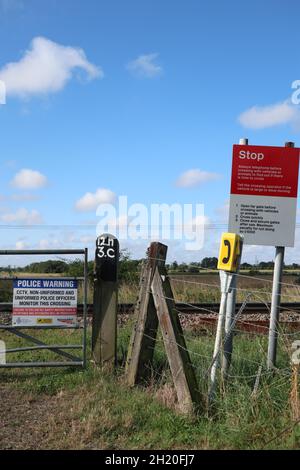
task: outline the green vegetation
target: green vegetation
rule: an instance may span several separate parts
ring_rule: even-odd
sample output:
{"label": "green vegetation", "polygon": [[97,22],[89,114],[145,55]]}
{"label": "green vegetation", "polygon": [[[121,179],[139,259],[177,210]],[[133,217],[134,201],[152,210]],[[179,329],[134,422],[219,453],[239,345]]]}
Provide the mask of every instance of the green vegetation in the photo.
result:
{"label": "green vegetation", "polygon": [[[0,390],[3,401],[2,410],[10,409],[9,418],[0,434],[0,448],[7,445],[7,434],[14,447],[20,448],[83,449],[93,448],[114,449],[279,449],[297,449],[300,444],[300,426],[292,426],[290,406],[290,346],[292,339],[298,339],[298,335],[288,336],[280,335],[278,349],[278,371],[271,374],[265,370],[267,343],[267,337],[263,335],[237,332],[235,336],[233,361],[226,390],[219,384],[215,407],[210,413],[204,408],[197,418],[185,418],[178,413],[176,399],[161,336],[158,336],[150,382],[130,390],[124,382],[124,367],[129,338],[133,327],[131,318],[119,328],[118,347],[118,367],[115,375],[104,374],[89,361],[86,371],[71,368],[55,369],[18,369],[0,371]],[[168,267],[176,300],[183,302],[219,302],[219,281],[216,271],[180,272],[179,264]],[[207,398],[208,370],[212,356],[214,340],[213,332],[201,324],[201,329],[185,330],[187,345],[195,368],[202,396]],[[123,252],[120,261],[120,279],[119,302],[136,302],[141,261],[130,260],[129,253]],[[247,277],[239,279],[238,301],[244,300],[246,292],[253,291],[252,301],[269,301],[271,289],[270,276],[251,266],[247,266]],[[83,264],[79,259],[71,263],[47,264],[25,267],[22,273],[55,275],[59,269],[61,275],[81,276]],[[54,344],[78,344],[80,331],[53,331],[30,332],[46,342]],[[53,352],[36,351],[9,355],[9,361],[58,360]],[[298,288],[296,283],[295,287],[282,285],[282,301],[298,301]],[[0,301],[5,302],[11,300],[11,281],[0,281]],[[6,341],[8,347],[25,345],[24,340],[2,332],[0,339]],[[263,368],[257,394],[253,397],[253,389],[258,369],[261,364]],[[93,264],[89,263],[90,281],[93,273]],[[293,271],[294,278],[290,276],[288,283],[292,284],[297,277]],[[26,441],[17,440],[19,430]],[[89,301],[92,302],[92,286],[90,282]],[[188,268],[199,269],[194,262]],[[27,403],[23,406],[14,407],[16,403]],[[33,423],[31,431],[27,431],[30,422]],[[33,419],[28,420],[28,408]]]}
{"label": "green vegetation", "polygon": [[[300,444],[299,426],[292,427],[280,436],[281,431],[291,426],[289,397],[290,389],[290,376],[289,353],[283,341],[279,346],[279,372],[270,375],[264,368],[256,397],[252,393],[258,366],[264,364],[268,338],[259,335],[237,334],[235,338],[233,362],[226,391],[220,386],[214,410],[209,415],[205,409],[195,418],[185,418],[176,412],[176,400],[161,338],[158,337],[150,383],[130,390],[124,382],[124,362],[132,325],[128,324],[119,330],[118,351],[119,365],[115,376],[103,373],[90,362],[86,372],[72,369],[48,369],[4,370],[0,372],[0,386],[6,386],[34,404],[40,400],[48,407],[41,423],[36,423],[37,431],[43,434],[43,448],[159,449],[257,449],[266,448],[297,449]],[[214,336],[208,331],[204,334],[186,333],[187,343],[196,372],[203,397],[207,395],[207,372],[211,360]],[[49,331],[43,333],[46,342],[65,343],[74,343],[80,333]],[[21,360],[53,358],[52,352],[28,352]],[[22,340],[7,335],[8,346],[20,344]],[[12,354],[10,360],[18,360],[18,354]],[[269,439],[279,436],[267,445]],[[60,425],[52,426],[58,419]]]}

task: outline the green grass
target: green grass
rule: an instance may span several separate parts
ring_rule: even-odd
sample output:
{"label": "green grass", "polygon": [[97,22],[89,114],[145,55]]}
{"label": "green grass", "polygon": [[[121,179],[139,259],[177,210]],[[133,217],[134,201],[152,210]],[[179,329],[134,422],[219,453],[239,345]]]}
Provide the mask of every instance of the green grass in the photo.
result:
{"label": "green grass", "polygon": [[[21,394],[29,395],[32,400],[42,396],[44,400],[49,400],[49,416],[42,425],[48,429],[45,446],[51,448],[164,449],[246,449],[275,448],[287,449],[298,448],[300,444],[299,425],[267,445],[267,441],[292,424],[289,405],[290,380],[289,351],[285,343],[280,342],[278,365],[282,371],[271,375],[264,368],[256,398],[251,397],[258,366],[264,364],[268,338],[260,335],[238,334],[234,340],[234,357],[225,394],[220,385],[217,391],[217,397],[213,412],[209,414],[205,411],[195,418],[182,417],[174,408],[174,393],[162,341],[159,334],[154,357],[152,378],[149,384],[131,389],[124,384],[124,363],[132,324],[119,329],[118,350],[119,365],[115,375],[104,374],[89,361],[87,370],[63,369],[21,369],[0,371],[0,382]],[[207,371],[211,360],[214,336],[209,334],[199,336],[191,332],[186,332],[187,344],[196,371],[202,396],[207,396]],[[60,332],[51,330],[39,334],[46,342],[70,344],[79,341],[79,332]],[[22,355],[22,360],[52,360],[56,356],[49,352],[29,352]],[[46,426],[47,419],[51,421],[51,401],[55,399],[59,406],[60,426]],[[24,341],[6,334],[0,337],[6,340],[8,346],[22,345]],[[9,356],[9,361],[21,359],[17,353]]]}

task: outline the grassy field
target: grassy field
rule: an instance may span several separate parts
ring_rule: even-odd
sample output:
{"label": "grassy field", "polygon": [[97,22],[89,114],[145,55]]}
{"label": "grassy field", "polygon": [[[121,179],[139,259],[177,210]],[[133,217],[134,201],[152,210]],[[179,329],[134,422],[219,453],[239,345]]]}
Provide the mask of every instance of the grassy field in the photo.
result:
{"label": "grassy field", "polygon": [[[226,393],[220,386],[214,412],[209,414],[204,407],[197,418],[185,418],[178,413],[175,395],[161,338],[157,342],[151,379],[148,384],[130,390],[124,383],[124,363],[133,320],[119,329],[118,348],[118,368],[115,375],[104,374],[89,361],[88,370],[60,369],[36,369],[0,370],[1,411],[0,448],[90,449],[299,449],[300,441],[300,427],[292,425],[289,397],[290,385],[289,345],[283,339],[279,345],[279,372],[269,375],[264,368],[256,397],[252,393],[259,364],[264,364],[267,347],[267,337],[259,335],[236,334],[234,356]],[[199,334],[186,331],[187,343],[196,372],[203,399],[207,396],[207,371],[212,355],[214,334],[207,332]],[[78,340],[78,332],[63,332],[48,331],[41,334],[48,343],[73,343]],[[55,357],[51,352],[29,352],[22,355],[22,360],[51,359]],[[20,345],[23,341],[7,334],[1,338],[7,341],[8,346]],[[11,354],[10,361],[19,359],[17,354]]]}
{"label": "grassy field", "polygon": [[[294,426],[291,415],[290,391],[291,387],[290,349],[292,340],[300,338],[300,334],[290,336],[281,331],[278,348],[278,370],[272,374],[265,370],[268,337],[264,335],[237,332],[234,341],[234,355],[226,391],[219,385],[215,407],[210,414],[204,405],[197,417],[187,418],[180,415],[164,350],[162,338],[158,336],[150,382],[130,390],[124,382],[124,367],[133,318],[119,326],[118,341],[118,367],[114,375],[103,373],[89,360],[87,371],[69,368],[57,369],[28,369],[0,370],[0,423],[0,448],[37,449],[249,449],[295,449],[300,447],[300,424]],[[205,273],[200,275],[171,275],[175,299],[181,302],[219,302],[219,276],[215,273]],[[202,327],[197,330],[185,330],[187,345],[196,373],[204,403],[207,397],[209,367],[213,353],[214,331]],[[243,300],[249,291],[253,292],[250,301],[270,301],[272,285],[271,273],[239,278],[238,302]],[[64,331],[45,331],[37,335],[40,339],[53,344],[71,344],[78,343],[80,332]],[[283,277],[282,301],[299,301],[299,286],[294,284],[296,276],[290,274]],[[9,355],[9,361],[58,360],[54,353],[43,351]],[[120,285],[119,302],[135,303],[138,293],[138,283]],[[8,348],[25,345],[24,340],[2,332],[0,339],[5,340]],[[8,284],[3,281],[0,285],[0,301],[9,301],[9,295]],[[259,366],[263,368],[257,394],[253,396],[253,389]],[[92,302],[92,290],[90,285],[88,301]],[[83,295],[79,291],[79,301]]]}
{"label": "grassy field", "polygon": [[[170,274],[171,281],[175,299],[179,302],[195,303],[208,302],[219,302],[220,298],[220,282],[218,272],[197,275],[179,274],[178,275]],[[272,290],[272,273],[253,276],[244,275],[238,278],[237,293],[237,301],[242,302],[250,291],[252,294],[249,301],[256,302],[270,302]],[[282,295],[282,302],[295,302],[300,300],[300,285],[295,283],[297,276],[292,274],[283,276]],[[120,286],[119,295],[119,301],[126,303],[133,303],[137,300],[138,284],[125,284]]]}
{"label": "grassy field", "polygon": [[[211,271],[202,271],[198,274],[170,274],[175,298],[179,302],[195,303],[206,302],[219,302],[220,298],[220,284],[218,271],[209,270]],[[241,276],[238,281],[237,301],[242,302],[251,290],[252,295],[249,301],[256,302],[270,302],[271,298],[272,284],[272,271],[264,270],[254,275],[256,276],[249,275],[249,271],[243,271]],[[282,302],[295,302],[300,300],[300,286],[294,282],[298,279],[297,272],[292,270],[283,275],[282,298]],[[137,299],[139,286],[137,281],[128,283],[122,283],[119,287],[119,303],[134,303]],[[12,281],[2,281],[0,276],[0,302],[12,301]],[[83,300],[83,286],[81,281],[78,288],[78,301],[80,304]],[[35,275],[27,273],[21,273],[21,277],[49,277],[49,274],[43,274]],[[93,292],[92,285],[89,283],[88,294],[88,303],[93,303]],[[1,273],[2,277],[8,273]],[[58,276],[53,274],[52,276]]]}

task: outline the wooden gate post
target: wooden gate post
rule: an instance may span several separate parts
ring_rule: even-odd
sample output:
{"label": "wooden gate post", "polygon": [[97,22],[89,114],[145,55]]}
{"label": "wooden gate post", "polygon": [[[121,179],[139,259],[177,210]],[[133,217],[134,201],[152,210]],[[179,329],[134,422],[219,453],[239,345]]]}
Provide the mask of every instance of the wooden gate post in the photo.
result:
{"label": "wooden gate post", "polygon": [[148,257],[143,267],[141,278],[139,296],[135,311],[136,324],[130,341],[127,357],[125,374],[128,385],[132,386],[146,379],[150,376],[157,331],[158,325],[158,320],[151,290],[151,286],[154,274],[157,266],[164,266],[168,247],[158,242],[152,242],[149,248],[147,255]]}
{"label": "wooden gate post", "polygon": [[101,365],[109,370],[113,370],[116,364],[117,330],[118,289],[119,242],[113,235],[107,234],[103,234],[97,238],[96,243],[94,278],[94,300],[92,330],[92,352],[95,363]]}
{"label": "wooden gate post", "polygon": [[178,400],[179,410],[185,414],[192,414],[199,409],[202,404],[201,396],[198,387],[196,376],[186,344],[179,317],[175,307],[175,303],[171,286],[165,267],[158,267],[155,272],[153,279],[151,288],[158,318],[163,337],[164,344]]}

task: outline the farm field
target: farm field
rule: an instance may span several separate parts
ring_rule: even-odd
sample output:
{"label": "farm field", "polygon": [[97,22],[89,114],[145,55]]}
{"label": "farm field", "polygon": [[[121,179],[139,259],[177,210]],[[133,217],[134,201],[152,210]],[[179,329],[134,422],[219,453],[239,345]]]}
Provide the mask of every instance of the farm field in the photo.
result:
{"label": "farm field", "polygon": [[[169,274],[171,281],[175,299],[178,302],[196,303],[207,302],[219,302],[220,298],[220,282],[218,272],[212,270],[208,272],[202,272],[198,274]],[[252,292],[249,302],[270,302],[272,289],[272,271],[266,272],[259,272],[254,275],[249,275],[249,271],[242,271],[238,279],[237,292],[237,301],[242,302],[250,291]],[[282,280],[282,302],[296,302],[300,301],[300,285],[296,282],[299,278],[298,274],[291,270],[284,274]],[[119,288],[119,303],[136,303],[139,286],[138,282],[140,271],[138,270],[135,274],[134,279],[130,282],[121,282]],[[8,302],[12,300],[12,281],[7,281],[1,280],[1,277],[5,277],[8,273],[1,273],[0,280],[0,302]],[[27,277],[55,277],[64,275],[42,273],[37,274],[27,273],[13,273],[12,276]],[[83,294],[82,283],[79,283],[78,294],[78,301],[80,304],[83,300]],[[88,293],[88,303],[93,303],[93,290],[91,284],[89,284]]]}
{"label": "farm field", "polygon": [[[205,302],[219,302],[220,298],[220,283],[218,271],[208,273],[195,275],[187,274],[169,274],[171,281],[175,299],[178,302],[196,303]],[[254,276],[244,273],[238,278],[237,293],[237,302],[243,301],[248,293],[253,292],[249,301],[255,302],[270,302],[272,290],[272,279],[273,273],[264,274],[259,273]],[[284,274],[282,280],[282,302],[295,302],[300,301],[300,285],[295,282],[299,277],[295,274]],[[133,303],[137,300],[138,284],[127,284],[120,285],[119,296],[120,303]]]}

